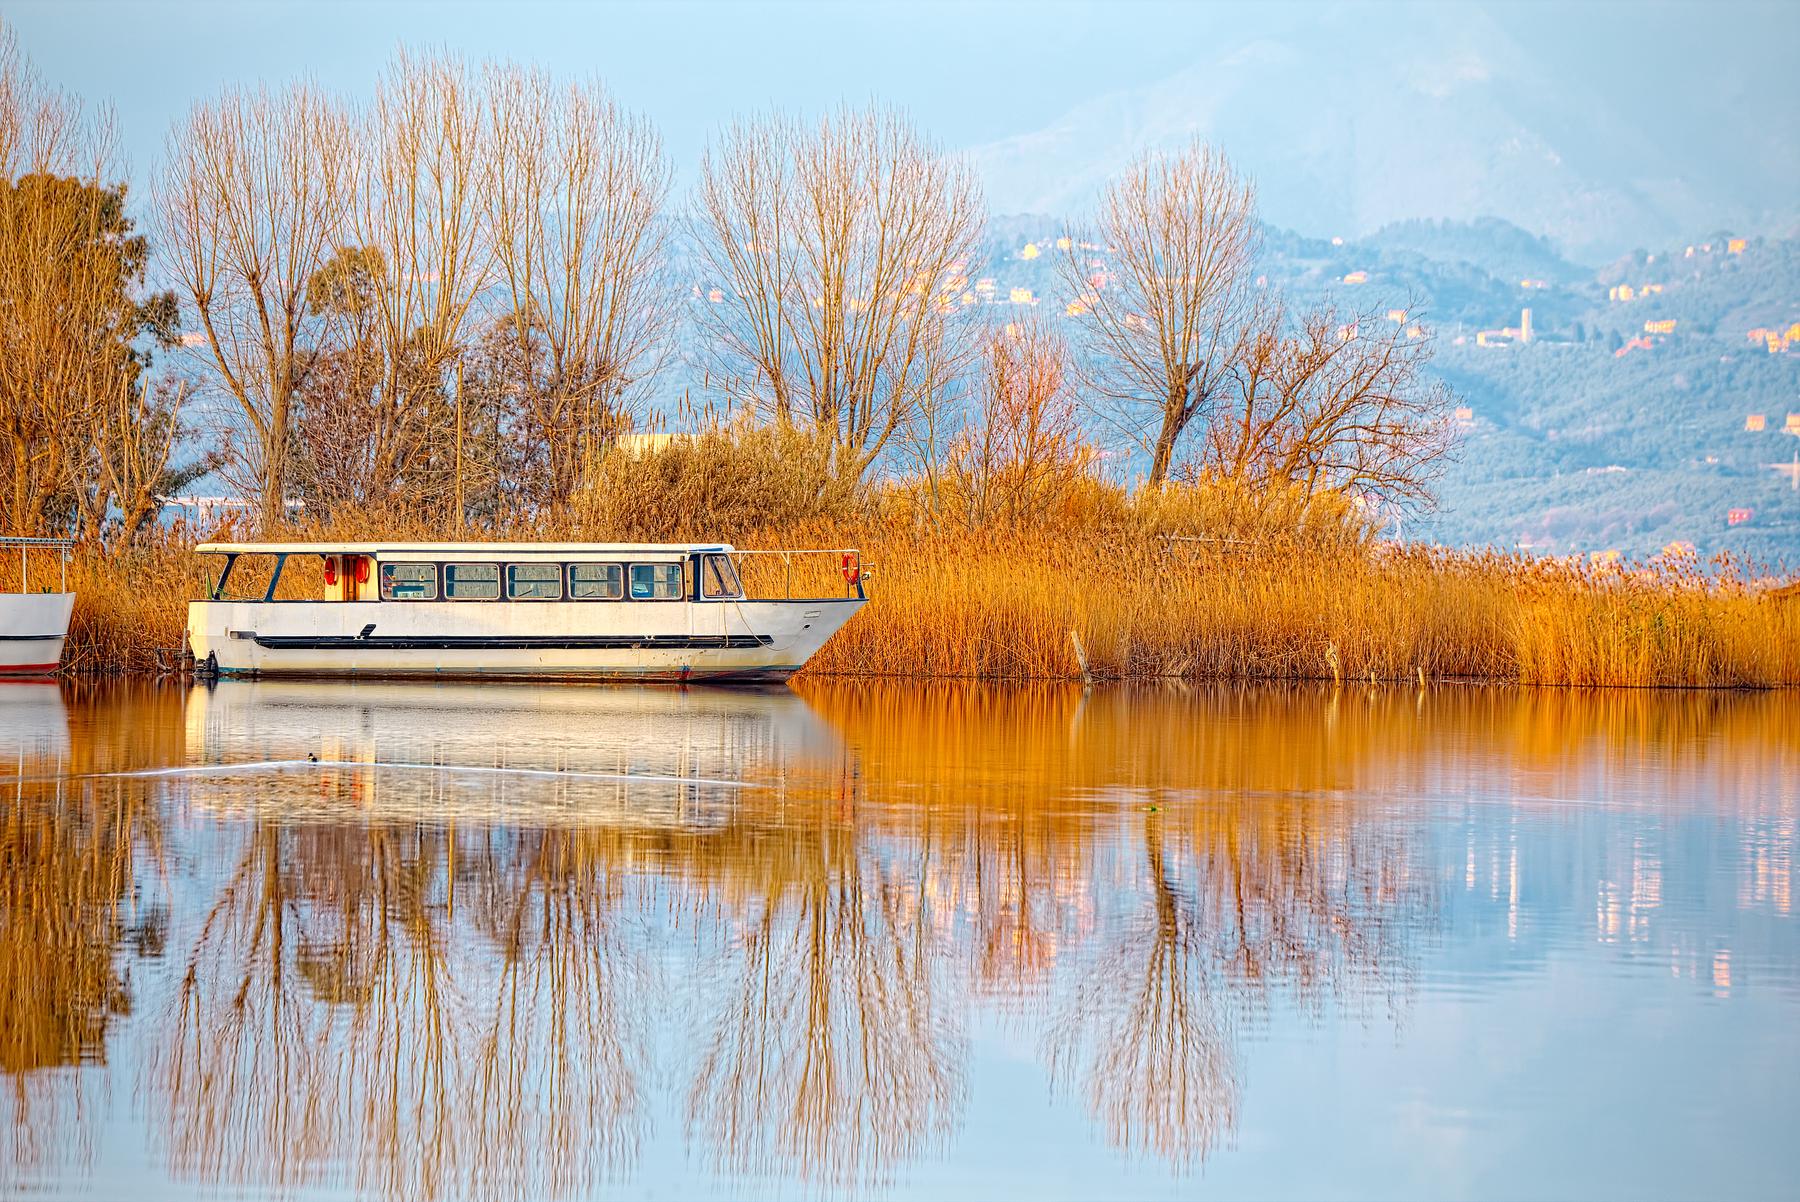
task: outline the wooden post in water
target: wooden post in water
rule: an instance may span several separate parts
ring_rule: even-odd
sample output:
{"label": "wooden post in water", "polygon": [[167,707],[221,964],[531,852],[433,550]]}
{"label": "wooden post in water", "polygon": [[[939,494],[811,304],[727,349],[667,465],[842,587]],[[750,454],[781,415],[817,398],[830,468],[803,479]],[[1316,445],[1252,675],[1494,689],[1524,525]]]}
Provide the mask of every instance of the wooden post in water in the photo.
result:
{"label": "wooden post in water", "polygon": [[1092,679],[1088,662],[1083,645],[1076,630],[1072,627],[1069,632],[1084,684],[1092,684]]}

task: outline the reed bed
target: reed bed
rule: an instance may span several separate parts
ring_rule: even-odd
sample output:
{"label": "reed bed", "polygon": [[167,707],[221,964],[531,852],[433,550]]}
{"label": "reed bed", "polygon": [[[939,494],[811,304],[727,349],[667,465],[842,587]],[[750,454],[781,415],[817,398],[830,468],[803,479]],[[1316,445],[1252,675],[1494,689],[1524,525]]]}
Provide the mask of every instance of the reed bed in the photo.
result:
{"label": "reed bed", "polygon": [[[812,660],[807,675],[1019,679],[1078,679],[1108,679],[1323,679],[1388,681],[1466,679],[1577,686],[1770,687],[1800,685],[1800,594],[1754,583],[1733,565],[1664,564],[1626,568],[1417,548],[1172,541],[1146,529],[935,531],[900,524],[829,525],[762,530],[740,546],[861,546],[869,572],[870,605]],[[80,547],[70,563],[69,580],[78,597],[64,664],[70,673],[156,673],[180,670],[187,601],[205,588],[205,566],[191,552],[193,536],[179,529],[125,550]],[[797,591],[841,591],[832,558],[794,582]],[[754,592],[778,589],[766,563],[747,576]],[[540,537],[567,537],[576,532],[556,528]]]}
{"label": "reed bed", "polygon": [[[861,547],[872,602],[810,662],[806,675],[1010,679],[1336,679],[1341,681],[1480,680],[1570,686],[1774,687],[1800,685],[1800,579],[1776,579],[1740,563],[1676,558],[1635,565],[1399,546],[1374,540],[1356,508],[1336,498],[1268,495],[1203,480],[1136,495],[1081,473],[1035,475],[991,509],[977,519],[958,501],[981,492],[954,478],[859,490],[832,480],[829,455],[794,431],[759,429],[687,438],[649,455],[608,454],[596,465],[589,491],[557,518],[485,522],[460,532],[454,523],[375,508],[291,527],[284,539],[732,540],[741,548]],[[202,595],[207,567],[190,550],[201,534],[178,524],[126,548],[78,547],[69,570],[78,599],[64,663],[70,673],[157,673],[181,668],[186,600]],[[746,561],[751,595],[790,588],[828,596],[844,590],[835,555],[789,567],[774,558]],[[306,565],[290,564],[287,590],[307,590]],[[208,538],[248,537],[228,527],[206,532]],[[0,589],[17,569],[0,556]]]}
{"label": "reed bed", "polygon": [[1755,591],[1739,576],[1650,568],[1634,571],[1425,549],[1202,548],[1173,551],[1154,539],[1089,540],[1050,534],[870,541],[872,605],[815,657],[808,673],[1011,678],[1076,677],[1085,672],[1094,678],[1411,680],[1473,679],[1578,686],[1766,687],[1800,684],[1800,599]]}

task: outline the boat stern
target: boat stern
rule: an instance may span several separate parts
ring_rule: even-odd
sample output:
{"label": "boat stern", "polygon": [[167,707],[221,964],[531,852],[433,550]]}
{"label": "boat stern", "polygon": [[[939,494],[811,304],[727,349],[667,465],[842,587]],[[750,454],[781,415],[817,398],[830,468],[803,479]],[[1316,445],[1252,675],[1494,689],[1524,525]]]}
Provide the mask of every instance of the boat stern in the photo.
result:
{"label": "boat stern", "polygon": [[69,592],[0,594],[0,675],[41,675],[55,672],[59,666],[72,613],[74,594]]}

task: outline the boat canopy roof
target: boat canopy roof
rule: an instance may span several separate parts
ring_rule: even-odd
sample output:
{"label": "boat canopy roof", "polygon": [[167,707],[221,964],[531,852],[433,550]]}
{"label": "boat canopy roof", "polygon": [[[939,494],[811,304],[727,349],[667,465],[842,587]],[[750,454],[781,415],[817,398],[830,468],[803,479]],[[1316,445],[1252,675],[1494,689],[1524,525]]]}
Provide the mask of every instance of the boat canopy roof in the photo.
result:
{"label": "boat canopy roof", "polygon": [[195,551],[200,554],[355,555],[382,557],[415,555],[437,558],[464,556],[477,557],[504,557],[510,555],[683,555],[698,552],[732,552],[732,545],[719,543],[703,544],[479,542],[275,542],[209,543],[197,544]]}

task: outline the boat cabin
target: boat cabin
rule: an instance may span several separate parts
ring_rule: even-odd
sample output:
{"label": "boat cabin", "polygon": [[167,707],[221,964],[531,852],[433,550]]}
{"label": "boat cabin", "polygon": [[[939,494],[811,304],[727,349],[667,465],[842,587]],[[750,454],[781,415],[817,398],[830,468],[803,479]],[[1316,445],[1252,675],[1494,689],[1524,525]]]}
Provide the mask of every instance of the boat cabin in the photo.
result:
{"label": "boat cabin", "polygon": [[[260,599],[275,603],[289,559],[317,556],[322,586],[318,597],[295,599],[337,602],[484,601],[617,601],[646,602],[735,600],[745,596],[733,556],[744,554],[727,545],[676,547],[661,545],[442,544],[353,545],[295,544],[201,544],[199,554],[224,557],[223,567],[208,588],[208,600],[225,599],[236,564],[243,556],[272,556],[274,561]],[[862,576],[859,554],[841,551],[844,578],[852,595],[860,595]]]}
{"label": "boat cabin", "polygon": [[[866,599],[862,558],[856,550],[746,552],[725,544],[385,543],[203,543],[196,551],[223,561],[202,599],[189,605],[190,647],[203,670],[225,673],[348,673],[540,676],[597,674],[647,679],[707,677],[777,679],[796,670]],[[779,556],[762,562],[761,580],[781,579],[786,587],[773,596],[748,596],[739,566],[750,556]],[[835,595],[794,595],[795,563],[803,558],[814,566],[800,577],[829,584]]]}

